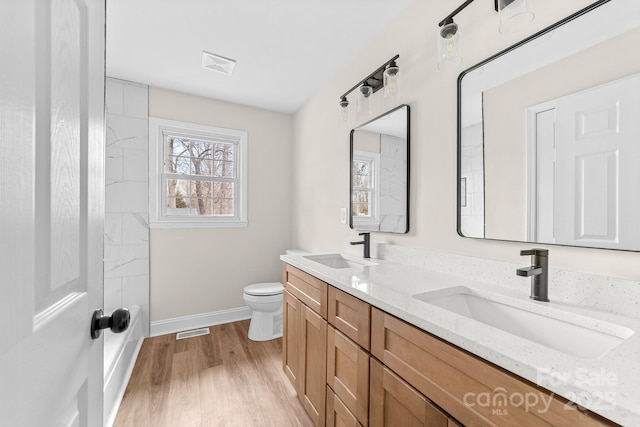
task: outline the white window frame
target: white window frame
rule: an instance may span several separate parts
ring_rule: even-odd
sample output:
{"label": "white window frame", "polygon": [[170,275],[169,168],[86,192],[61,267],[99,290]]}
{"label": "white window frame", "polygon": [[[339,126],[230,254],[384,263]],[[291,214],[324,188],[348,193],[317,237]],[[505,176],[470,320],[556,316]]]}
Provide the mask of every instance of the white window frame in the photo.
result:
{"label": "white window frame", "polygon": [[371,181],[372,187],[370,204],[370,216],[352,216],[352,223],[354,227],[363,230],[368,230],[375,231],[379,230],[380,222],[379,214],[380,210],[380,154],[366,151],[354,150],[353,155],[353,161],[357,160],[369,162],[372,165],[371,170],[372,176]]}
{"label": "white window frame", "polygon": [[[149,216],[150,228],[236,228],[247,227],[247,148],[248,132],[222,128],[152,117],[149,117]],[[236,145],[235,154],[236,181],[234,185],[234,216],[215,217],[211,216],[204,217],[170,216],[165,216],[166,198],[166,190],[163,177],[165,173],[164,164],[166,160],[164,135],[183,136],[188,139],[201,138],[208,141],[219,139],[226,143],[231,142]]]}

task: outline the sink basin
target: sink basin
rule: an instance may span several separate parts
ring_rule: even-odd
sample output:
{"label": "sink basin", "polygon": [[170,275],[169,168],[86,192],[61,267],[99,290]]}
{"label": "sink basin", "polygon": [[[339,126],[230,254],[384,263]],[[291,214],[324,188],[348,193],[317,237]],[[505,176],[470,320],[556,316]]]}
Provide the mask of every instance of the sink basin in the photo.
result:
{"label": "sink basin", "polygon": [[553,308],[540,304],[483,292],[464,287],[450,288],[448,292],[429,292],[413,296],[418,299],[441,308],[515,335],[575,357],[586,359],[597,359],[615,347],[633,334],[633,330],[622,326]]}
{"label": "sink basin", "polygon": [[361,268],[368,266],[377,265],[375,262],[367,261],[360,259],[347,258],[341,254],[322,254],[318,255],[308,255],[303,257],[308,259],[334,269],[357,268]]}

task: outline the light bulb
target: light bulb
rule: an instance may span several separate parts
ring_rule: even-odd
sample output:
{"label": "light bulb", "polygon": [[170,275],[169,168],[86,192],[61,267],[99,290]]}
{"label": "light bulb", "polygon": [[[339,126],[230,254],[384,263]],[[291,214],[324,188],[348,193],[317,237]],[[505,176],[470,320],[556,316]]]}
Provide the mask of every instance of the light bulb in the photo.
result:
{"label": "light bulb", "polygon": [[366,82],[359,88],[360,94],[358,98],[358,106],[357,111],[362,112],[371,113],[371,104],[370,97],[373,93],[373,88]]}
{"label": "light bulb", "polygon": [[340,123],[344,123],[348,122],[349,116],[349,109],[348,111],[349,102],[346,97],[347,96],[343,96],[340,100],[338,112],[339,116],[339,119]]}
{"label": "light bulb", "polygon": [[398,80],[399,68],[394,61],[392,61],[385,70],[383,74],[384,95],[385,99],[391,95],[396,95],[399,93],[398,86]]}
{"label": "light bulb", "polygon": [[458,25],[454,22],[449,22],[439,29],[438,44],[438,69],[444,69],[459,65],[462,61],[459,50],[459,36]]}
{"label": "light bulb", "polygon": [[535,15],[533,11],[531,0],[498,0],[498,7],[500,18],[500,23],[499,32],[504,34],[516,32],[528,24],[533,21]]}

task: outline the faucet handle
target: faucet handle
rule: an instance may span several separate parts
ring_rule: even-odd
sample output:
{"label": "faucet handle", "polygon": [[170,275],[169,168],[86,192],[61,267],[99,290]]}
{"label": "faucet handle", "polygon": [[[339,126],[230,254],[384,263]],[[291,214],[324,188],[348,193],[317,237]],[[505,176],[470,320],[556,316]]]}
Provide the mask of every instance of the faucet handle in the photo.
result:
{"label": "faucet handle", "polygon": [[549,250],[545,249],[540,249],[532,248],[534,249],[525,250],[521,250],[520,255],[523,256],[529,255],[536,256],[540,256],[547,257],[549,253]]}

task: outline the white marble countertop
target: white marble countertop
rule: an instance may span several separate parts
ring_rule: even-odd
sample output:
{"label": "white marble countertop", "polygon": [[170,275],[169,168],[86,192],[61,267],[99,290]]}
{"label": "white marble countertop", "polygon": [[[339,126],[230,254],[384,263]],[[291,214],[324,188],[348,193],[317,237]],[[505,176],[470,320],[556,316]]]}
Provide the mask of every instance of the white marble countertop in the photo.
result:
{"label": "white marble countertop", "polygon": [[[438,272],[390,261],[371,259],[377,264],[360,268],[335,269],[305,258],[308,254],[288,254],[280,256],[281,260],[434,335],[439,337],[588,409],[624,426],[640,426],[640,319],[561,302],[540,303],[529,300],[526,295],[508,288],[474,280],[457,275]],[[635,333],[598,359],[580,359],[438,307],[413,297],[413,295],[459,286],[463,286],[510,297],[531,304],[540,304],[570,313],[589,317],[604,324],[611,323],[632,329]],[[350,255],[342,255],[347,258],[358,259]]]}

